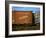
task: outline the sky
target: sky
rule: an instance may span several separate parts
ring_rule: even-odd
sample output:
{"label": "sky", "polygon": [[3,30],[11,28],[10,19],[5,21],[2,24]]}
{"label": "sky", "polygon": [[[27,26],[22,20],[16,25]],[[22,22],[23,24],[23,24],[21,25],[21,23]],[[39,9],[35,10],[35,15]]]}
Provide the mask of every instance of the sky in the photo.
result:
{"label": "sky", "polygon": [[32,11],[32,13],[35,13],[36,11],[40,11],[40,8],[32,7],[12,7],[12,10],[15,11],[15,10],[18,11]]}

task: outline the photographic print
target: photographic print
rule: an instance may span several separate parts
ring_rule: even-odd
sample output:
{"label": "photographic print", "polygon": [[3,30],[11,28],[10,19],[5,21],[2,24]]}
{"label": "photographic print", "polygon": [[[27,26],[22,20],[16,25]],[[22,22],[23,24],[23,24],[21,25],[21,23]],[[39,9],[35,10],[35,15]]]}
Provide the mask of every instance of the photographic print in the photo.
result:
{"label": "photographic print", "polygon": [[21,30],[19,31],[24,30],[40,30],[40,8],[36,7],[20,7],[22,6],[18,7],[20,6],[16,7],[18,6],[13,6],[12,9],[12,31],[17,31]]}
{"label": "photographic print", "polygon": [[38,35],[42,34],[40,35],[44,34],[44,28],[43,23],[44,25],[43,21],[44,23],[43,16],[44,12],[43,14],[44,10],[43,9],[44,6],[42,5],[45,3],[38,3],[36,4],[35,2],[35,4],[31,2],[31,4],[28,3],[30,2],[15,2],[17,3],[14,2],[12,3],[7,4],[9,5],[8,8],[9,6],[8,10],[9,9],[8,11],[9,15],[8,20],[9,18],[8,23],[8,35],[10,36],[14,36],[19,35],[17,36],[21,35],[20,36],[26,35],[24,36],[28,35],[30,35],[28,36],[35,34],[33,35],[37,35],[40,34]]}

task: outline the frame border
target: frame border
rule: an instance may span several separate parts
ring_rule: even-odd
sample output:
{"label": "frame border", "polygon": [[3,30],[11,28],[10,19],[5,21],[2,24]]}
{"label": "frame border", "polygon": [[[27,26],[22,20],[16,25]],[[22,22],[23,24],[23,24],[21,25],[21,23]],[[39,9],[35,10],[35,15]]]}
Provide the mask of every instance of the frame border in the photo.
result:
{"label": "frame border", "polygon": [[[29,36],[34,36],[45,35],[45,3],[39,2],[31,2],[19,1],[5,1],[5,37],[20,37]],[[14,3],[18,3],[29,4],[36,4],[43,5],[43,33],[31,34],[27,34],[23,35],[25,34],[21,35],[11,35],[9,36],[8,33],[9,32],[8,29],[9,31],[8,26],[8,21],[9,17],[8,19],[9,15],[8,11],[9,9],[9,4],[16,4]]]}

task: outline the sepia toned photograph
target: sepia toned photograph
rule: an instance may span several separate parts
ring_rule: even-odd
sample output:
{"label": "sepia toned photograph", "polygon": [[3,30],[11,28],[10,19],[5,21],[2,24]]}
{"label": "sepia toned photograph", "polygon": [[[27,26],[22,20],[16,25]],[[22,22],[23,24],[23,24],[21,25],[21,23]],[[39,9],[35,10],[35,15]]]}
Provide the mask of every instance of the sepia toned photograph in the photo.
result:
{"label": "sepia toned photograph", "polygon": [[44,20],[45,22],[44,16],[45,12],[43,11],[45,10],[44,7],[45,4],[44,3],[30,2],[24,2],[20,1],[22,2],[16,1],[12,2],[14,1],[8,1],[10,2],[6,1],[6,6],[5,9],[6,7],[6,12],[5,16],[7,17],[5,17],[6,21],[5,19],[6,23],[5,21],[6,25],[6,31],[5,29],[6,33],[6,37],[10,37],[8,36],[12,37],[25,36],[31,36],[44,35],[45,31],[44,26],[45,28],[44,22],[45,24]]}

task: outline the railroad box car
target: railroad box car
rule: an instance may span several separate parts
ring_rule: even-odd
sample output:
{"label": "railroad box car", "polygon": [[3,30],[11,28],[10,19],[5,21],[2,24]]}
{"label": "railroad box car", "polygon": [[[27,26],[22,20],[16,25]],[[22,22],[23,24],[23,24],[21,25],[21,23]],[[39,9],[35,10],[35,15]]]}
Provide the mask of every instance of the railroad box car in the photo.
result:
{"label": "railroad box car", "polygon": [[24,24],[24,23],[28,24],[28,23],[32,24],[32,11],[13,11],[12,14],[12,24]]}

